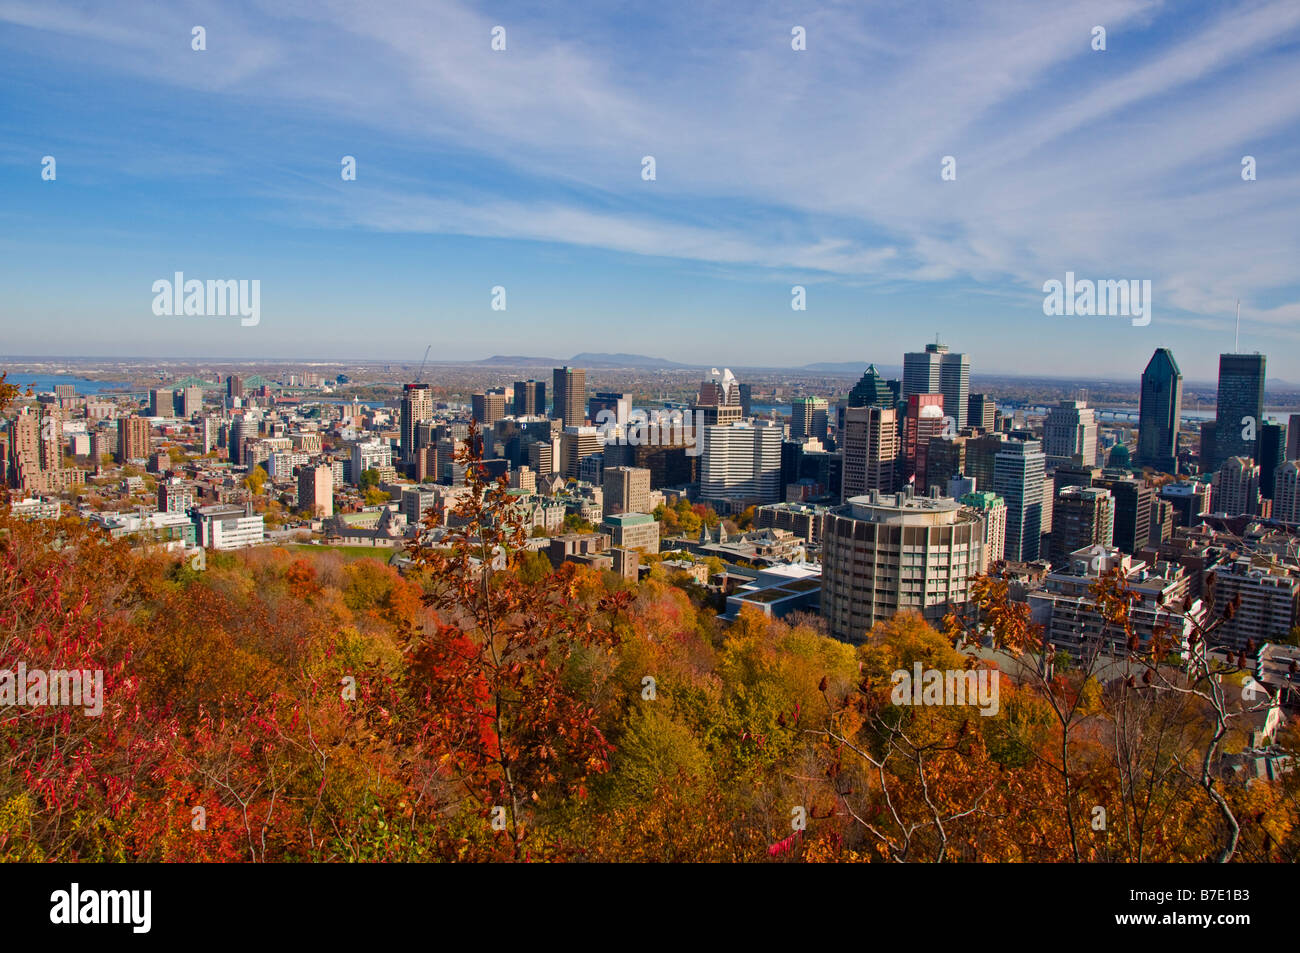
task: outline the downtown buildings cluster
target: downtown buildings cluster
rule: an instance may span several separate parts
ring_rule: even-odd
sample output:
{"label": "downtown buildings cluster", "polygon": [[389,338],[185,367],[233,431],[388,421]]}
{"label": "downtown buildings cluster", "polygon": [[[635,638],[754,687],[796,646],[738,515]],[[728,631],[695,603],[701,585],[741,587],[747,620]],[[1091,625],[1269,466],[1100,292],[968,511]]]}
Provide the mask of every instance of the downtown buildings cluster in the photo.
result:
{"label": "downtown buildings cluster", "polygon": [[1144,625],[1190,633],[1214,604],[1240,595],[1243,608],[1221,633],[1225,646],[1239,652],[1291,640],[1300,601],[1300,420],[1272,421],[1264,413],[1265,357],[1223,354],[1213,419],[1184,420],[1181,371],[1171,350],[1156,349],[1143,374],[1136,422],[1076,399],[1016,407],[970,389],[970,358],[937,341],[903,356],[901,379],[887,379],[872,365],[834,394],[795,393],[786,406],[755,408],[752,388],[726,370],[704,373],[691,401],[651,400],[630,391],[589,389],[584,368],[558,367],[545,379],[508,377],[452,402],[421,379],[402,384],[394,398],[362,401],[334,395],[346,382],[309,375],[170,381],[143,401],[80,396],[66,386],[21,404],[0,433],[5,482],[20,493],[15,512],[55,516],[64,500],[114,535],[173,548],[232,549],[276,540],[368,546],[402,566],[402,548],[432,509],[446,523],[467,488],[462,451],[477,432],[476,453],[488,478],[503,478],[531,534],[529,548],[634,578],[658,560],[714,591],[725,619],[749,607],[770,615],[818,611],[835,637],[860,642],[875,623],[909,608],[936,622],[968,600],[973,575],[1002,574],[1063,651],[1079,654],[1105,647],[1114,634],[1087,612],[1088,589],[1102,572],[1119,570],[1144,600]]}

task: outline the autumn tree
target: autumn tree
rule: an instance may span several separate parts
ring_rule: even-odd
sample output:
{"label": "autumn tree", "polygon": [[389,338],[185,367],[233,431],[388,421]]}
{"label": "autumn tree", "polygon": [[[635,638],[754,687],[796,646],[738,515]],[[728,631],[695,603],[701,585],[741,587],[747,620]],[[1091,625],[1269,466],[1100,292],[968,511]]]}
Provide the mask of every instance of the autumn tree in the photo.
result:
{"label": "autumn tree", "polygon": [[[568,564],[540,579],[525,580],[516,572],[525,561],[527,532],[504,477],[490,484],[481,465],[477,427],[473,424],[457,459],[466,469],[466,493],[453,509],[449,528],[434,547],[422,534],[408,548],[414,566],[428,582],[427,604],[441,615],[435,624],[411,632],[407,649],[407,668],[400,686],[401,738],[415,745],[422,757],[413,767],[415,787],[425,790],[435,779],[451,783],[465,808],[480,820],[477,831],[505,828],[505,857],[524,858],[535,818],[568,798],[585,798],[588,777],[606,770],[611,750],[593,708],[566,684],[566,672],[579,650],[610,651],[615,641],[613,622],[627,599],[616,593],[589,608],[577,603],[578,568]],[[426,532],[440,527],[440,515],[432,510],[423,521]],[[461,837],[460,850],[473,848],[475,833]]]}

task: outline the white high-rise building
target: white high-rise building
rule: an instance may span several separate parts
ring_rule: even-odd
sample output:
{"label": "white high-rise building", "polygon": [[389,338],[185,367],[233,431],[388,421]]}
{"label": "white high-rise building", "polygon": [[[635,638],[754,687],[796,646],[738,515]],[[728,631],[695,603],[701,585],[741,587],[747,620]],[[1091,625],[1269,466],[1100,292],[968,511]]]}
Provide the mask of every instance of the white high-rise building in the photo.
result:
{"label": "white high-rise building", "polygon": [[825,513],[822,535],[822,582],[821,611],[834,637],[860,643],[875,623],[906,609],[916,610],[933,623],[940,621],[952,605],[968,601],[969,580],[987,564],[984,548],[985,518],[948,497],[913,497],[909,490],[894,494],[871,493],[851,499]]}
{"label": "white high-rise building", "polygon": [[1300,523],[1300,464],[1293,460],[1280,465],[1276,471],[1272,519],[1288,523]]}
{"label": "white high-rise building", "polygon": [[1260,503],[1259,480],[1260,474],[1259,467],[1251,458],[1239,457],[1228,457],[1216,475],[1217,482],[1213,494],[1214,511],[1230,516],[1245,515],[1258,516]]}
{"label": "white high-rise building", "polygon": [[703,446],[700,464],[700,496],[703,501],[743,500],[759,503],[780,502],[782,498],[781,477],[781,451],[784,428],[765,422],[751,424],[740,422],[729,425],[704,426]]}
{"label": "white high-rise building", "polygon": [[352,444],[350,477],[354,484],[360,480],[361,474],[370,469],[390,467],[393,465],[391,444],[382,441],[374,440]]}
{"label": "white high-rise building", "polygon": [[1049,411],[1044,426],[1043,452],[1049,457],[1074,458],[1085,466],[1095,466],[1097,453],[1097,426],[1094,410],[1081,401],[1063,400]]}
{"label": "white high-rise building", "polygon": [[1005,440],[995,456],[993,491],[1002,498],[1007,507],[1007,519],[1005,553],[1008,560],[1029,562],[1039,559],[1044,508],[1045,458],[1039,440]]}

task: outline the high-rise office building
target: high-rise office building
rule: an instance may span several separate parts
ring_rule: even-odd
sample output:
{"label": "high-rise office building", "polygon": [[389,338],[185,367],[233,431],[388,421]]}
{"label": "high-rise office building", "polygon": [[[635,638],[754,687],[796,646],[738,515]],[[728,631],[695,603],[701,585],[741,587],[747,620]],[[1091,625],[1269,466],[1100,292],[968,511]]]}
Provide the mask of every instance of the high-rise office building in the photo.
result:
{"label": "high-rise office building", "polygon": [[944,395],[937,393],[912,394],[908,397],[902,436],[900,485],[914,481],[918,492],[923,491],[926,466],[928,445],[931,439],[944,433],[945,429]]}
{"label": "high-rise office building", "polygon": [[605,469],[603,477],[604,487],[603,512],[605,516],[627,513],[650,513],[651,473],[650,469],[630,467],[610,467]]}
{"label": "high-rise office building", "polygon": [[800,440],[811,438],[822,441],[826,440],[828,428],[828,402],[822,397],[797,397],[792,399],[791,427],[790,432],[791,439]]}
{"label": "high-rise office building", "polygon": [[1269,420],[1259,428],[1259,454],[1257,460],[1260,470],[1260,493],[1262,498],[1270,500],[1274,498],[1274,483],[1275,471],[1285,459],[1287,432],[1286,426]]}
{"label": "high-rise office building", "polygon": [[308,465],[300,466],[298,473],[298,507],[316,518],[325,519],[333,516],[333,471],[329,465]]}
{"label": "high-rise office building", "polygon": [[705,501],[743,501],[760,504],[784,501],[781,483],[781,461],[782,427],[740,423],[704,427],[703,451],[700,460],[700,498]]}
{"label": "high-rise office building", "polygon": [[966,443],[966,451],[965,474],[975,480],[977,490],[992,490],[994,486],[995,461],[997,453],[1001,450],[1004,439],[1001,435],[990,433],[968,439]]}
{"label": "high-rise office building", "polygon": [[566,478],[579,479],[581,462],[585,457],[602,455],[604,447],[601,432],[598,428],[590,426],[566,426],[560,435],[560,445],[562,473]]}
{"label": "high-rise office building", "polygon": [[1126,554],[1134,555],[1149,543],[1151,505],[1155,491],[1145,481],[1128,477],[1104,476],[1094,481],[1094,485],[1109,490],[1115,501],[1115,511],[1113,537],[1113,545]]}
{"label": "high-rise office building", "polygon": [[739,385],[729,369],[725,369],[722,373],[702,382],[695,402],[691,408],[704,426],[724,425],[736,422],[744,418],[740,397]]}
{"label": "high-rise office building", "polygon": [[1004,501],[1007,507],[1006,559],[1027,562],[1039,559],[1044,505],[1045,457],[1040,441],[1010,439],[1002,442],[995,456],[992,488]]}
{"label": "high-rise office building", "polygon": [[226,384],[227,398],[242,398],[244,394],[243,378],[232,374],[227,377]]}
{"label": "high-rise office building", "polygon": [[956,423],[956,430],[966,426],[969,392],[969,359],[967,355],[950,353],[947,344],[927,344],[923,352],[912,352],[904,354],[903,400],[917,394],[939,393],[943,395],[947,415],[953,417]]}
{"label": "high-rise office building", "polygon": [[851,406],[846,409],[842,446],[843,468],[841,498],[845,500],[873,491],[889,492],[894,490],[899,452],[899,437],[896,410],[875,405],[867,406]]}
{"label": "high-rise office building", "polygon": [[204,398],[203,388],[198,386],[188,386],[177,392],[177,415],[189,420],[202,411]]}
{"label": "high-rise office building", "polygon": [[118,419],[118,463],[123,464],[129,461],[148,457],[150,446],[150,425],[148,419],[134,416]]}
{"label": "high-rise office building", "polygon": [[563,428],[583,426],[586,420],[586,370],[566,366],[553,369],[553,382],[552,391],[554,407],[552,416],[561,420]]}
{"label": "high-rise office building", "polygon": [[859,407],[874,406],[895,409],[900,396],[879,373],[874,364],[868,366],[862,377],[848,393],[847,407]]}
{"label": "high-rise office building", "polygon": [[1300,459],[1300,414],[1290,414],[1287,432],[1287,439],[1286,460],[1292,460]]}
{"label": "high-rise office building", "polygon": [[[923,476],[925,488],[937,487],[942,491],[946,489],[951,479],[965,472],[965,449],[968,438],[961,436],[946,436],[940,435],[930,438],[926,451],[926,463]],[[923,474],[918,474],[919,483]]]}
{"label": "high-rise office building", "polygon": [[1240,456],[1258,461],[1259,430],[1263,423],[1266,357],[1261,354],[1221,354],[1220,359],[1213,453],[1214,469],[1218,469],[1228,458]]}
{"label": "high-rise office building", "polygon": [[1216,467],[1215,458],[1215,437],[1216,423],[1213,419],[1200,422],[1199,429],[1199,445],[1198,462],[1203,473],[1212,473]]}
{"label": "high-rise office building", "polygon": [[985,559],[983,552],[984,520],[978,514],[947,498],[914,497],[910,491],[887,495],[876,492],[851,498],[825,515],[822,534],[822,578],[821,611],[833,636],[849,642],[861,643],[874,624],[904,610],[913,610],[937,624],[953,605],[967,602],[970,576],[976,575]]}
{"label": "high-rise office building", "polygon": [[403,386],[400,410],[399,458],[403,463],[414,463],[416,452],[421,449],[416,441],[416,428],[418,423],[431,421],[433,417],[433,401],[430,385],[422,383],[408,383]]}
{"label": "high-rise office building", "polygon": [[514,416],[541,416],[546,414],[546,382],[531,379],[527,381],[516,381],[513,386],[514,393],[513,397],[514,411]]}
{"label": "high-rise office building", "polygon": [[1234,456],[1225,461],[1217,473],[1217,482],[1213,497],[1215,511],[1230,516],[1245,515],[1254,516],[1260,513],[1260,467],[1250,457]]}
{"label": "high-rise office building", "polygon": [[1062,400],[1048,412],[1044,425],[1043,451],[1047,457],[1059,460],[1070,460],[1090,467],[1096,462],[1097,446],[1097,429],[1095,411],[1082,401]]}
{"label": "high-rise office building", "polygon": [[149,417],[172,417],[174,413],[173,391],[169,389],[151,389],[149,393]]}
{"label": "high-rise office building", "polygon": [[590,398],[588,407],[590,420],[597,426],[613,425],[619,427],[626,427],[631,413],[631,395],[623,392],[597,392]]}
{"label": "high-rise office building", "polygon": [[506,397],[503,389],[492,389],[485,392],[476,392],[471,395],[471,405],[472,415],[485,432],[494,426],[496,422],[506,416]]}
{"label": "high-rise office building", "polygon": [[1066,486],[1059,491],[1053,505],[1053,526],[1051,538],[1051,558],[1054,565],[1059,566],[1068,562],[1071,553],[1092,545],[1101,545],[1108,548],[1112,545],[1115,513],[1115,501],[1108,489],[1096,487]]}
{"label": "high-rise office building", "polygon": [[1141,377],[1139,428],[1136,462],[1138,466],[1150,467],[1165,473],[1178,474],[1177,441],[1180,422],[1182,393],[1182,374],[1169,348],[1159,348],[1153,354]]}
{"label": "high-rise office building", "polygon": [[1197,481],[1185,481],[1163,485],[1159,491],[1159,497],[1172,505],[1175,525],[1181,527],[1197,526],[1201,521],[1201,517],[1212,512],[1212,488],[1210,483]]}
{"label": "high-rise office building", "polygon": [[1275,470],[1275,478],[1272,519],[1286,523],[1300,524],[1300,462],[1292,460],[1282,464]]}
{"label": "high-rise office building", "polygon": [[977,428],[987,431],[992,431],[995,425],[996,403],[991,397],[985,394],[972,394],[968,397],[966,426]]}

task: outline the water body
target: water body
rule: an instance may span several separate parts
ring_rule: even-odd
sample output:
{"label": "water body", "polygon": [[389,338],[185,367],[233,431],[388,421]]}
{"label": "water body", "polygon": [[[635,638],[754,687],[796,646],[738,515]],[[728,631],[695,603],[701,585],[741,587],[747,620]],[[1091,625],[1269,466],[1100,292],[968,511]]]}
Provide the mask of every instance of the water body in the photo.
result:
{"label": "water body", "polygon": [[6,381],[17,386],[24,392],[29,386],[36,393],[52,393],[57,385],[73,385],[79,395],[93,395],[102,393],[125,394],[132,393],[128,390],[130,383],[123,381],[106,381],[94,380],[68,375],[36,375],[19,372],[10,372]]}

